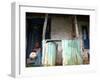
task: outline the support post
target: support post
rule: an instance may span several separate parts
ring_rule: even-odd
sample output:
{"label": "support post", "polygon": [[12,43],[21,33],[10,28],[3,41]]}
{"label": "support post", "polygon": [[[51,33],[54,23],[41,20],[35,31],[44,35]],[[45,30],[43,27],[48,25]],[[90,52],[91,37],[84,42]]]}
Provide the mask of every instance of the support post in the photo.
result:
{"label": "support post", "polygon": [[74,17],[75,28],[76,32],[75,30],[76,34],[76,38],[79,38],[79,33],[77,20],[77,16]]}
{"label": "support post", "polygon": [[45,35],[47,24],[48,18],[48,14],[46,14],[45,17],[45,19],[43,27],[43,36],[42,34],[43,41],[45,39]]}
{"label": "support post", "polygon": [[45,65],[45,63],[46,51],[45,52],[46,47],[45,49],[46,43],[45,44],[46,40],[45,42],[45,36],[47,24],[48,18],[48,14],[46,14],[45,17],[43,28],[42,41],[42,64]]}

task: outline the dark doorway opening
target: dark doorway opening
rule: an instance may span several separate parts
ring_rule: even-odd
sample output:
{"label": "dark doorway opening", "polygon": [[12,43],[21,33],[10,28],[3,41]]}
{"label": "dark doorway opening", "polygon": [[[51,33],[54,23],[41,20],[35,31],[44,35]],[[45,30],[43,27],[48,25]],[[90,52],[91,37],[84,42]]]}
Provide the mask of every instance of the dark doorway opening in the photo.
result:
{"label": "dark doorway opening", "polygon": [[[41,66],[42,60],[42,40],[43,26],[45,17],[43,13],[42,15],[36,14],[37,15],[30,13],[26,13],[26,67],[28,67]],[[46,31],[45,37],[46,39],[50,39],[50,35],[51,27],[50,28],[51,24],[50,26],[51,22],[51,19],[48,19],[48,21]],[[36,56],[35,58],[30,58],[30,54],[32,56],[31,54],[34,54],[31,52],[35,52],[34,53],[38,51],[39,50],[40,50]]]}
{"label": "dark doorway opening", "polygon": [[89,49],[89,28],[86,26],[82,26],[82,36],[84,49]]}

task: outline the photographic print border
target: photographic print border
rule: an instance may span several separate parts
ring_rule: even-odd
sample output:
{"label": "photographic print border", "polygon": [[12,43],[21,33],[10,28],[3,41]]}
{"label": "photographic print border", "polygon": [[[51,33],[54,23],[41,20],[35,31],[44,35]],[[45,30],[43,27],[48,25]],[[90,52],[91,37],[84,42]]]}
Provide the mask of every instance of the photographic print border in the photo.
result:
{"label": "photographic print border", "polygon": [[[78,8],[70,6],[71,7],[57,7],[41,6],[34,6],[31,4],[15,3],[16,2],[12,3],[12,12],[11,10],[12,15],[11,32],[11,37],[12,43],[11,47],[12,45],[11,56],[12,60],[11,61],[11,72],[12,76],[16,77],[23,76],[34,76],[38,75],[36,76],[49,75],[53,75],[58,74],[58,75],[62,74],[75,73],[82,73],[95,71],[96,65],[95,66],[96,62],[96,54],[93,53],[95,53],[94,46],[91,46],[95,44],[95,42],[94,37],[91,36],[95,36],[95,27],[94,29],[95,23],[95,9],[93,8],[89,8],[91,9],[79,7]],[[50,13],[67,14],[74,14],[89,15],[90,17],[90,55],[91,53],[90,64],[88,65],[79,65],[67,66],[45,67],[37,67],[33,68],[35,67],[26,68],[25,65],[25,55],[21,54],[24,53],[25,53],[25,39],[24,41],[25,37],[22,35],[25,35],[25,12],[31,12],[46,13]]]}

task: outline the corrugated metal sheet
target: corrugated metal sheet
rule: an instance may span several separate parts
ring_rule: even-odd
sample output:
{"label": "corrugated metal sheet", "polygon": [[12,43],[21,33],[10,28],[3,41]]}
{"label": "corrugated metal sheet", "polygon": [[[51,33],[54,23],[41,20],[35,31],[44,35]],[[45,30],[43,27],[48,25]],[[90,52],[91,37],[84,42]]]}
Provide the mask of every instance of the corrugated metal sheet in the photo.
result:
{"label": "corrugated metal sheet", "polygon": [[78,40],[62,40],[62,45],[63,53],[62,51],[63,59],[63,65],[67,65],[76,64],[82,64],[82,57],[81,52],[80,41]]}
{"label": "corrugated metal sheet", "polygon": [[48,58],[48,63],[47,64],[51,66],[55,65],[56,59],[56,52],[57,54],[56,44],[53,42],[48,42],[46,48],[47,46],[46,50],[48,55],[47,54]]}
{"label": "corrugated metal sheet", "polygon": [[[61,40],[62,47],[62,51],[63,65],[73,65],[82,64],[83,62],[81,52],[80,41],[78,40]],[[54,42],[50,42],[46,43],[45,39],[43,42],[43,53],[42,58],[44,67],[45,66],[54,66],[56,62],[57,46]]]}
{"label": "corrugated metal sheet", "polygon": [[56,61],[56,56],[57,50],[56,46],[57,48],[56,43],[52,42],[45,43],[45,41],[43,42],[44,44],[42,45],[45,45],[43,51],[43,60],[42,58],[43,62],[43,65],[46,66],[54,66]]}

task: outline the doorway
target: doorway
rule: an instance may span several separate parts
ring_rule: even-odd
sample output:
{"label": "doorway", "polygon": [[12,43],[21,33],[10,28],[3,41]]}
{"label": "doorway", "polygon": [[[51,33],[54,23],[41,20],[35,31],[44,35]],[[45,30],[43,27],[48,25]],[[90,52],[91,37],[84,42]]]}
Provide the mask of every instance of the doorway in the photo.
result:
{"label": "doorway", "polygon": [[[44,14],[40,14],[30,13],[26,13],[26,67],[29,67],[42,66],[42,39],[43,27],[45,16]],[[46,32],[45,37],[46,39],[50,39],[51,26],[50,28],[51,24],[51,19],[49,18],[48,20]]]}

